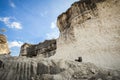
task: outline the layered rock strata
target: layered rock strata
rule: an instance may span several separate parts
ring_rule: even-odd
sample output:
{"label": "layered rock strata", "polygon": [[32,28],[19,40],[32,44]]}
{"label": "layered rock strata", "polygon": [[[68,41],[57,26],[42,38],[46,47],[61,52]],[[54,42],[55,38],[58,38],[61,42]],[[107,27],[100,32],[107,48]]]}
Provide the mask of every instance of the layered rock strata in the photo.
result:
{"label": "layered rock strata", "polygon": [[106,68],[115,69],[120,69],[120,0],[81,0],[77,2],[76,2],[73,4],[71,6],[68,10],[60,15],[57,20],[57,25],[60,31],[60,36],[57,40],[57,48],[56,52],[57,52],[53,58],[66,59],[74,60],[78,58],[78,57],[82,57],[83,62],[89,62],[93,63],[98,66]]}
{"label": "layered rock strata", "polygon": [[49,57],[55,54],[56,50],[56,40],[47,40],[43,42],[35,45],[26,43],[21,46],[20,56],[25,56],[30,57],[37,56],[41,57],[39,56],[44,57]]}
{"label": "layered rock strata", "polygon": [[0,54],[9,54],[10,52],[9,47],[8,49],[8,45],[7,40],[5,36],[6,35],[0,34]]}
{"label": "layered rock strata", "polygon": [[[38,57],[40,56],[49,57],[52,51],[56,50],[56,40],[45,41],[45,42],[34,45],[25,43],[21,48],[21,52],[19,57],[12,57],[9,55],[0,55],[0,80],[120,80],[120,45],[119,47],[120,39],[120,28],[119,24],[120,18],[120,9],[119,11],[120,1],[118,0],[81,0],[79,1],[74,3],[71,8],[67,10],[68,11],[64,13],[59,16],[57,21],[60,32],[60,36],[57,40],[57,53],[52,57],[50,57],[55,59],[45,58]],[[37,57],[32,57],[34,56],[39,56]],[[24,57],[24,56],[28,56],[29,57]],[[117,69],[118,70],[113,70],[113,69]],[[102,67],[103,69],[99,68]],[[77,60],[75,61],[72,60]]]}

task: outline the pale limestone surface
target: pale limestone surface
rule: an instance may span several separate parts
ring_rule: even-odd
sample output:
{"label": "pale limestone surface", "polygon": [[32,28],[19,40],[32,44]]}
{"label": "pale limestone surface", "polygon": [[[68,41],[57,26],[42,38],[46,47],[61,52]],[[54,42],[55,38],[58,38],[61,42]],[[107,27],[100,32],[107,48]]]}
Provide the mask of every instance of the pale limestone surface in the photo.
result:
{"label": "pale limestone surface", "polygon": [[[95,6],[88,10],[86,7],[81,8],[80,5],[83,5],[83,2],[86,1],[91,1],[89,0],[82,0],[80,4],[80,2],[77,2],[71,6],[71,8],[66,12],[62,14],[58,17],[58,19],[57,23],[61,33],[60,32],[60,36],[57,41],[57,50],[55,56],[51,57],[53,58],[60,59],[67,59],[74,60],[78,58],[78,57],[82,57],[84,63],[85,62],[89,62],[93,63],[98,66],[110,69],[120,69],[120,0],[92,0],[94,1],[89,3],[91,4],[95,4]],[[78,11],[82,9],[83,9],[83,13]]]}
{"label": "pale limestone surface", "polygon": [[95,66],[94,64],[90,63],[82,63],[74,61],[67,60],[58,60],[60,59],[55,60],[36,58],[27,58],[22,56],[20,57],[13,57],[6,55],[2,55],[4,56],[0,56],[0,60],[2,61],[2,65],[0,62],[0,80],[97,80],[101,79],[102,80],[120,80],[120,71],[107,70],[101,69]]}
{"label": "pale limestone surface", "polygon": [[5,36],[6,35],[0,34],[0,54],[9,54],[10,52],[8,46],[7,40]]}
{"label": "pale limestone surface", "polygon": [[[57,21],[60,32],[60,36],[58,40],[57,41],[57,52],[54,57],[50,57],[54,59],[39,57],[40,56],[29,58],[31,57],[26,57],[26,52],[25,52],[28,47],[26,43],[23,48],[23,54],[21,54],[25,56],[13,57],[9,56],[11,55],[0,55],[0,80],[120,80],[120,68],[119,70],[120,64],[120,45],[119,47],[120,39],[120,28],[119,23],[120,19],[120,9],[119,11],[120,1],[118,0],[82,0],[79,2],[77,2],[73,4],[71,9],[69,9],[62,17],[62,15],[58,17],[58,21]],[[82,57],[82,61],[84,62],[79,62],[73,60],[78,59],[78,57]],[[48,46],[47,44],[47,49],[53,50]],[[117,69],[118,70],[113,70],[113,69]],[[43,47],[44,48],[45,44]]]}

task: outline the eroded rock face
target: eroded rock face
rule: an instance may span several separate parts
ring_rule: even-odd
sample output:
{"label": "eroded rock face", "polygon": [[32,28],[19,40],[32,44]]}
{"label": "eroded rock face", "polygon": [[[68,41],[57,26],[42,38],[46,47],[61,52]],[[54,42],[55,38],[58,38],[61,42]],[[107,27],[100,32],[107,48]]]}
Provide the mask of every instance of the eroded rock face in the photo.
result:
{"label": "eroded rock face", "polygon": [[0,67],[0,80],[120,80],[120,73],[119,71],[105,70],[101,69],[97,67],[93,64],[89,63],[82,63],[73,61],[57,60],[44,59],[36,58],[17,57],[3,56],[1,57],[0,55],[0,60],[2,60],[4,65],[4,67]]}
{"label": "eroded rock face", "polygon": [[22,45],[20,53],[20,56],[25,56],[30,57],[37,56],[41,57],[39,56],[45,57],[49,57],[55,54],[56,50],[56,40],[47,40],[42,43],[36,44],[37,45],[28,44],[26,43]]}
{"label": "eroded rock face", "polygon": [[98,66],[106,68],[119,69],[120,69],[120,27],[120,0],[81,0],[77,2],[76,2],[65,12],[58,17],[57,24],[60,31],[60,36],[57,40],[57,52],[53,58],[68,59],[74,60],[78,58],[78,57],[82,57],[84,63],[85,62],[89,62],[93,63]]}
{"label": "eroded rock face", "polygon": [[20,56],[27,56],[28,54],[28,50],[27,49],[32,46],[32,44],[24,43],[21,47],[20,52]]}
{"label": "eroded rock face", "polygon": [[[58,25],[61,33],[59,38],[57,41],[57,53],[51,58],[55,58],[54,59],[48,58],[43,58],[39,57],[41,55],[45,57],[49,57],[52,51],[56,50],[56,40],[45,41],[45,42],[34,45],[25,43],[21,48],[21,53],[19,57],[12,57],[9,55],[0,55],[0,80],[120,80],[120,50],[120,45],[119,47],[120,39],[120,28],[119,24],[120,18],[119,19],[120,12],[119,8],[120,4],[120,0],[80,0],[79,2],[75,2],[72,6],[73,8],[67,9],[71,11],[63,14],[64,18],[63,19],[62,15],[58,17]],[[80,9],[77,14],[76,7]],[[79,12],[82,8],[84,12]],[[103,66],[103,69],[99,68]],[[66,22],[68,20],[71,22]],[[29,57],[24,57],[24,56],[28,56]],[[38,56],[38,57],[33,57],[34,56]],[[113,69],[117,69],[118,70],[113,70]],[[69,13],[69,17],[68,19],[68,15]],[[84,7],[87,6],[89,7]],[[28,58],[31,57],[33,58]],[[67,60],[70,59],[72,60]]]}
{"label": "eroded rock face", "polygon": [[78,2],[76,2],[73,4],[71,6],[67,11],[63,13],[59,16],[58,17],[57,24],[60,31],[61,32],[62,32],[67,29],[73,26],[74,26],[73,23],[76,24],[77,23],[78,24],[79,23],[80,24],[86,21],[87,20],[88,20],[97,16],[98,16],[97,7],[97,2],[101,2],[104,0],[81,0]]}
{"label": "eroded rock face", "polygon": [[0,54],[9,54],[11,52],[9,50],[7,41],[5,35],[1,34],[0,35]]}

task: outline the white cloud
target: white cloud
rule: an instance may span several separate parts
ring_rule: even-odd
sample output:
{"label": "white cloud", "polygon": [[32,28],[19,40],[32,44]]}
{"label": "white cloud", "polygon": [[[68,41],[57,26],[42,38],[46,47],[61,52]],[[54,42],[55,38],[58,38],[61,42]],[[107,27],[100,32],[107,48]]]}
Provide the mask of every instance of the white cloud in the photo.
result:
{"label": "white cloud", "polygon": [[0,21],[4,22],[7,26],[9,23],[9,19],[11,18],[7,17],[3,17],[5,18],[0,18]]}
{"label": "white cloud", "polygon": [[59,31],[56,30],[50,33],[47,33],[46,35],[48,40],[49,39],[57,39],[59,36]]}
{"label": "white cloud", "polygon": [[21,24],[18,22],[12,22],[11,24],[11,28],[22,29]]}
{"label": "white cloud", "polygon": [[0,21],[4,23],[4,24],[10,28],[21,29],[22,29],[21,23],[19,22],[13,21],[12,22],[10,17],[9,17],[2,17],[4,18],[0,18]]}
{"label": "white cloud", "polygon": [[51,29],[57,28],[56,27],[56,21],[52,21],[54,22],[51,22]]}
{"label": "white cloud", "polygon": [[13,8],[17,7],[16,6],[14,2],[12,1],[10,1],[10,6]]}
{"label": "white cloud", "polygon": [[23,42],[19,41],[10,41],[12,42],[8,42],[9,46],[9,48],[17,47],[21,47],[22,44],[23,46]]}
{"label": "white cloud", "polygon": [[56,25],[56,21],[52,21],[54,22],[51,22],[51,27],[50,25],[51,31],[51,32],[46,34],[47,37],[45,38],[50,39],[57,39],[59,36],[59,31]]}

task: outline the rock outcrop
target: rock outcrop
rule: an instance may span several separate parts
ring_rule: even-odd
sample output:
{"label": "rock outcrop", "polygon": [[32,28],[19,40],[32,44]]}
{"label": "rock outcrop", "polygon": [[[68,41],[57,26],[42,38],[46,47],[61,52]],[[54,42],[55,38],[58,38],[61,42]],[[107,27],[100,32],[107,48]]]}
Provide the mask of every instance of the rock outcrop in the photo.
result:
{"label": "rock outcrop", "polygon": [[8,49],[8,45],[7,40],[5,36],[6,35],[0,34],[0,54],[9,54],[10,52],[9,47]]}
{"label": "rock outcrop", "polygon": [[57,48],[55,56],[52,58],[61,59],[67,59],[74,60],[78,58],[78,57],[82,57],[83,62],[89,62],[93,63],[98,66],[106,68],[115,69],[120,69],[120,0],[81,0],[79,1],[74,3],[67,11],[63,13],[58,17],[57,24],[60,31],[60,36],[57,40]]}
{"label": "rock outcrop", "polygon": [[[81,0],[77,2],[76,2],[64,13],[59,16],[57,22],[58,27],[60,31],[60,36],[57,40],[57,46],[56,44],[56,40],[46,40],[45,42],[35,45],[26,43],[21,47],[20,56],[18,57],[13,57],[9,55],[0,55],[0,80],[120,80],[120,24],[119,26],[120,18],[120,0]],[[1,43],[7,44],[6,38],[2,35],[2,37],[0,37],[0,44],[4,45]],[[8,49],[6,46],[5,50]],[[3,53],[4,52],[0,50],[0,52],[2,52]]]}
{"label": "rock outcrop", "polygon": [[42,43],[37,44],[35,45],[26,43],[21,46],[20,56],[24,56],[31,57],[37,56],[41,57],[39,56],[44,57],[49,57],[54,55],[56,51],[56,40],[52,39],[54,40],[47,40]]}
{"label": "rock outcrop", "polygon": [[93,64],[89,63],[81,63],[73,61],[55,60],[46,59],[36,58],[17,57],[4,56],[0,56],[1,61],[4,66],[0,67],[0,80],[120,80],[120,73],[119,71],[115,71],[109,70],[109,71],[101,69],[97,67]]}

